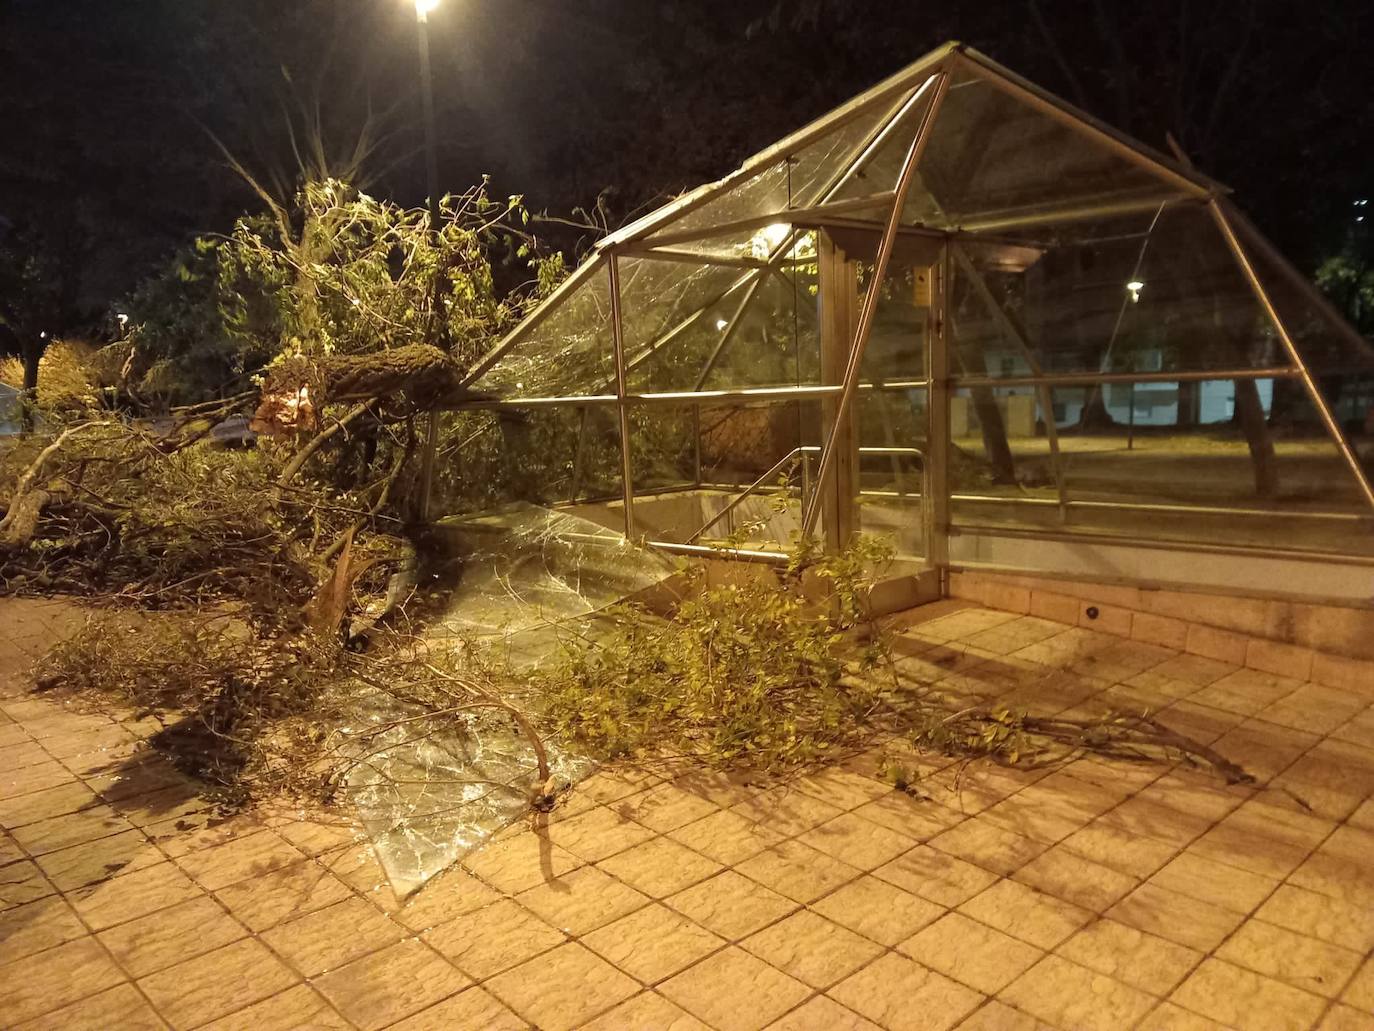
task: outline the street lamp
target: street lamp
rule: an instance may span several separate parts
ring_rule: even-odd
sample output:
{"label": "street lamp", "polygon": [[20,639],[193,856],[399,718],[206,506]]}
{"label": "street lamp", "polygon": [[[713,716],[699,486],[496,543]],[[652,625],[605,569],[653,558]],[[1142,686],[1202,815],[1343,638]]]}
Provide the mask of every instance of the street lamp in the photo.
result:
{"label": "street lamp", "polygon": [[435,118],[428,27],[428,15],[439,6],[440,0],[414,0],[418,31],[419,66],[426,150],[428,203],[431,216],[431,230],[437,234],[439,219],[439,207]]}
{"label": "street lamp", "polygon": [[[436,134],[431,64],[428,31],[428,15],[439,6],[440,0],[414,0],[418,32],[419,68],[425,138],[428,208],[430,216],[430,232],[437,249],[440,238],[440,204],[438,182]],[[423,520],[429,517],[441,416],[436,410],[429,415],[425,446],[422,458],[417,514]],[[447,291],[442,284],[437,284],[434,292],[435,316],[439,330],[439,346],[448,351],[447,321],[443,312]]]}

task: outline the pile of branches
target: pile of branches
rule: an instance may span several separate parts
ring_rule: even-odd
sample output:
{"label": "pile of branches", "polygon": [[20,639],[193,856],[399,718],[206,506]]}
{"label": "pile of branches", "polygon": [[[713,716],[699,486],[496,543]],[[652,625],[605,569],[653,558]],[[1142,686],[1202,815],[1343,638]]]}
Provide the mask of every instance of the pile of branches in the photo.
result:
{"label": "pile of branches", "polygon": [[[876,737],[897,735],[917,751],[1021,767],[1055,766],[1088,754],[1132,762],[1179,762],[1211,770],[1229,783],[1249,782],[1250,774],[1211,748],[1176,732],[1145,711],[1113,711],[1086,718],[1042,717],[992,702],[957,705],[927,683],[906,675],[895,655],[891,630],[872,616],[867,602],[876,574],[888,564],[890,549],[862,536],[843,553],[824,557],[799,548],[785,570],[712,584],[701,567],[684,572],[688,597],[668,618],[629,604],[612,610],[597,634],[568,637],[562,660],[535,674],[553,728],[583,749],[604,758],[634,757],[642,761],[697,762],[720,767],[739,765],[781,772],[823,761],[869,744]],[[915,775],[896,757],[884,765],[895,787],[910,789]]]}

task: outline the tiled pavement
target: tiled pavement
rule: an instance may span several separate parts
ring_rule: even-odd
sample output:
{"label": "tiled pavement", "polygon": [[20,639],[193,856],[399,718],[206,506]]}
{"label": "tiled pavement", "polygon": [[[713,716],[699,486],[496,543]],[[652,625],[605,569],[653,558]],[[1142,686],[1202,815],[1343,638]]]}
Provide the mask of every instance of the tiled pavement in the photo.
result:
{"label": "tiled pavement", "polygon": [[274,811],[215,823],[175,775],[137,753],[143,726],[81,713],[20,693],[19,654],[63,614],[8,602],[0,615],[11,636],[0,648],[0,802],[0,1025],[24,1028],[315,1028],[858,1029],[1374,1028],[1374,714],[1369,699],[1041,620],[946,603],[917,613],[903,640],[905,673],[949,692],[1007,695],[1039,712],[1088,712],[1113,704],[1146,705],[1261,775],[1261,787],[1228,787],[1198,772],[1084,759],[1048,774],[925,764],[924,801],[894,791],[875,777],[876,751],[782,787],[699,773],[671,779],[627,769],[598,773],[537,828],[517,827],[402,905],[392,897],[373,858],[346,828]]}

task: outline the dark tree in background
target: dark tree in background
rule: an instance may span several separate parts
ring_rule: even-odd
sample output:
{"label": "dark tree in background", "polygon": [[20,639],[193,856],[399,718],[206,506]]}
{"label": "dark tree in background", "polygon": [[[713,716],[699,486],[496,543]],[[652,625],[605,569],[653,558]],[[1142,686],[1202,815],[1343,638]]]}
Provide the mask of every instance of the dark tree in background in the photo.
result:
{"label": "dark tree in background", "polygon": [[[523,192],[531,208],[564,215],[579,207],[612,226],[684,188],[721,176],[745,157],[950,38],[960,39],[1157,148],[1172,134],[1199,167],[1235,187],[1241,204],[1308,273],[1347,245],[1354,201],[1371,192],[1367,170],[1374,165],[1374,83],[1365,45],[1374,9],[1342,0],[1240,0],[1223,6],[1191,0],[985,0],[958,4],[875,0],[445,0],[431,18],[442,184],[457,190],[490,172],[495,194]],[[412,4],[399,0],[0,0],[0,222],[37,247],[62,299],[53,332],[78,329],[197,232],[226,231],[238,212],[262,206],[224,159],[229,151],[275,196],[287,195],[303,169],[344,169],[378,194],[412,205],[424,198]],[[587,245],[594,234],[551,223],[535,228],[569,250]]]}

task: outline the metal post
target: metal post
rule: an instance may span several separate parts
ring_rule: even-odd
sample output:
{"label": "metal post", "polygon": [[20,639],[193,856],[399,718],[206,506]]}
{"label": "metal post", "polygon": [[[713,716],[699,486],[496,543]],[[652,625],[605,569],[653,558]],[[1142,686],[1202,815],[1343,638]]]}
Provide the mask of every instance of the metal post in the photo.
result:
{"label": "metal post", "polygon": [[1134,435],[1136,412],[1135,413],[1136,397],[1136,384],[1132,382],[1129,386],[1129,402],[1130,408],[1128,420],[1128,451],[1134,450]]}
{"label": "metal post", "polygon": [[618,260],[616,253],[612,250],[609,259],[610,295],[616,382],[617,406],[619,424],[622,465],[622,491],[624,508],[625,534],[628,540],[634,537],[634,525],[633,502],[634,497],[631,449],[629,431],[628,408],[625,401],[626,392],[626,374]]}
{"label": "metal post", "polygon": [[927,109],[904,163],[897,183],[893,204],[874,265],[872,280],[865,296],[849,359],[834,423],[822,454],[816,480],[817,489],[805,514],[802,530],[803,537],[810,537],[820,514],[820,503],[837,459],[836,445],[853,400],[863,357],[876,314],[877,305],[901,221],[907,192],[930,135],[930,131],[948,89],[948,72],[942,72],[930,105]]}
{"label": "metal post", "polygon": [[1216,198],[1209,201],[1209,210],[1260,301],[1273,322],[1290,358],[1299,371],[1302,381],[1328,432],[1336,443],[1369,505],[1374,509],[1374,490],[1357,456],[1322,395],[1305,362],[1257,275],[1251,262]]}
{"label": "metal post", "polygon": [[[438,192],[437,152],[432,76],[428,31],[428,18],[423,8],[417,8],[419,67],[425,137],[427,187],[431,235],[437,245],[439,238],[440,206]],[[421,520],[428,520],[430,513],[437,449],[443,413],[434,411],[429,414],[426,437],[422,459],[417,511]],[[447,323],[439,309],[442,303],[444,291],[436,284],[435,295],[436,309],[440,330],[440,346],[447,352],[448,344]]]}
{"label": "metal post", "polygon": [[950,396],[952,388],[949,376],[951,339],[949,310],[951,294],[952,258],[949,245],[945,245],[940,264],[935,267],[938,279],[932,297],[936,304],[931,313],[932,332],[926,349],[927,403],[927,429],[926,456],[923,466],[923,514],[925,538],[926,563],[938,571],[943,590],[948,559],[948,533],[951,503],[948,473],[950,446]]}

